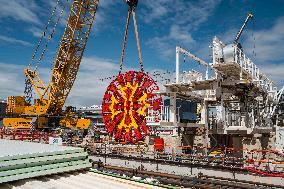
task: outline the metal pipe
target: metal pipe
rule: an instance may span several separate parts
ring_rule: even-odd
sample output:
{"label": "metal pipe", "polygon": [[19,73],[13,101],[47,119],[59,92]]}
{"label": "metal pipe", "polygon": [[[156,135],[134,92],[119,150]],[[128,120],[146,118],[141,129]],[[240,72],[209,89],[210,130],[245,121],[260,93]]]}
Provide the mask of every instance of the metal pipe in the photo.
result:
{"label": "metal pipe", "polygon": [[249,20],[249,19],[253,18],[253,14],[249,13],[248,13],[247,17],[244,23],[241,28],[237,34],[235,38],[234,43],[238,43],[239,40],[241,35]]}
{"label": "metal pipe", "polygon": [[178,85],[179,81],[179,47],[176,47],[176,82]]}

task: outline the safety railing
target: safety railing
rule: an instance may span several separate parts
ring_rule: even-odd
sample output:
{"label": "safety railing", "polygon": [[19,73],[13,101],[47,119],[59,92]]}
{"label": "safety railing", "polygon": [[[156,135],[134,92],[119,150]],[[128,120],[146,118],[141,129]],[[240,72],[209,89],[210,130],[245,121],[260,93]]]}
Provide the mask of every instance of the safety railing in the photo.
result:
{"label": "safety railing", "polygon": [[146,117],[146,122],[149,124],[154,123],[158,123],[162,121],[167,122],[169,122],[170,118],[170,111],[169,106],[166,106],[162,105],[160,111],[161,112],[154,111],[153,108],[149,107],[148,109],[148,113]]}
{"label": "safety railing", "polygon": [[[251,150],[246,148],[215,147],[209,146],[190,146],[192,145],[184,146],[176,146],[166,143],[163,146],[164,150],[156,150],[144,143],[141,145],[121,145],[121,143],[106,143],[110,145],[104,145],[98,146],[97,143],[94,147],[99,149],[107,154],[117,155],[124,156],[129,158],[134,157],[138,157],[150,159],[152,158],[157,159],[169,160],[190,163],[207,162],[207,164],[213,163],[215,165],[217,164],[226,166],[228,165],[245,169],[251,167],[264,171],[269,171],[269,165],[273,165],[278,166],[279,170],[277,174],[281,173],[281,178],[284,172],[280,173],[283,168],[284,162],[280,159],[284,157],[284,154],[276,150],[267,150],[255,149]],[[89,149],[93,149],[93,153],[98,150],[91,148]],[[102,153],[99,154],[103,155]]]}
{"label": "safety railing", "polygon": [[27,141],[42,143],[48,143],[49,139],[49,137],[55,137],[55,138],[59,136],[59,132],[57,131],[50,132],[48,133],[40,131],[35,131],[16,129],[7,129],[4,128],[0,129],[0,139],[16,140]]}
{"label": "safety railing", "polygon": [[194,70],[190,71],[184,71],[181,75],[181,83],[186,84],[190,84],[194,81],[200,81],[204,80],[203,75],[202,73]]}
{"label": "safety railing", "polygon": [[242,79],[244,71],[248,73],[246,74],[249,74],[253,81],[254,82],[259,85],[262,89],[268,91],[272,91],[273,89],[273,83],[265,74],[261,73],[259,68],[252,62],[250,58],[247,57],[245,53],[241,49],[236,46],[234,46],[234,62],[235,62],[240,65],[241,69],[240,75],[241,79]]}

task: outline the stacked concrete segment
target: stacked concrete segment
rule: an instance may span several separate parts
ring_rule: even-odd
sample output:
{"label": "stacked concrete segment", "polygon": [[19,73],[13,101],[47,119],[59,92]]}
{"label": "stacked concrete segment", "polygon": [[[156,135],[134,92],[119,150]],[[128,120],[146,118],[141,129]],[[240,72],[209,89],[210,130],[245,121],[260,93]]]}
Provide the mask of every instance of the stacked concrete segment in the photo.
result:
{"label": "stacked concrete segment", "polygon": [[34,143],[18,141],[4,140],[0,140],[0,183],[3,183],[23,179],[65,172],[89,168],[91,167],[91,163],[89,162],[88,155],[82,148],[67,147],[45,144]]}

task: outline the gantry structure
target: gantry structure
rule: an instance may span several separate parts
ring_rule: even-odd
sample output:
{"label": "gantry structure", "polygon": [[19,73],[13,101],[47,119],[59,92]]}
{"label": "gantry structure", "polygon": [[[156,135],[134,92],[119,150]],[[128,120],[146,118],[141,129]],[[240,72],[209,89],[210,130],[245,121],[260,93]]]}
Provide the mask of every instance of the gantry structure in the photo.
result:
{"label": "gantry structure", "polygon": [[[212,62],[208,63],[184,48],[176,46],[176,76],[175,81],[164,85],[166,89],[162,94],[170,98],[170,105],[167,107],[163,107],[163,112],[160,118],[160,124],[165,130],[170,128],[177,134],[185,131],[191,128],[191,131],[203,128],[204,139],[202,144],[210,146],[210,135],[230,136],[268,136],[270,139],[277,127],[279,115],[277,115],[279,103],[284,90],[284,87],[278,89],[273,81],[263,73],[259,67],[247,56],[238,40],[248,20],[253,17],[250,13],[238,34],[233,43],[229,44],[225,44],[219,38],[214,37],[211,45],[212,51]],[[198,118],[194,121],[186,122],[181,121],[180,116],[179,107],[177,107],[177,99],[181,99],[188,101],[196,102],[199,104],[196,113]],[[192,65],[192,70],[180,72],[181,57],[182,55],[194,60],[195,65]],[[203,69],[198,69],[201,65]]]}

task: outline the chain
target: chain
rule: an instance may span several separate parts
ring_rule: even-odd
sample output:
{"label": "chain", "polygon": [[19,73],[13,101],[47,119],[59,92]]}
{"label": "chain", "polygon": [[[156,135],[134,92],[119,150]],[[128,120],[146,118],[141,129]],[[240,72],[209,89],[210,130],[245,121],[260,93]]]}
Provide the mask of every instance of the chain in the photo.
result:
{"label": "chain", "polygon": [[53,37],[55,31],[58,24],[61,19],[65,9],[68,3],[68,0],[66,0],[66,2],[60,13],[60,14],[57,19],[52,30],[50,34],[43,50],[39,59],[38,60],[37,64],[35,68],[35,72],[36,71],[42,60],[49,44],[51,40]]}
{"label": "chain", "polygon": [[[61,0],[57,0],[55,7],[54,7],[50,17],[49,18],[46,26],[45,27],[41,37],[39,40],[37,45],[33,54],[30,62],[28,66],[28,68],[31,68],[31,65],[34,61],[36,55],[43,40],[47,32],[49,26],[54,16],[60,1]],[[26,78],[25,83],[25,90],[24,90],[26,101],[30,104],[33,96],[32,94],[33,90],[31,82],[28,78]],[[35,68],[35,72],[39,65],[47,48],[50,39],[49,39],[46,44],[45,47],[44,51],[43,51],[39,60]],[[52,34],[48,37],[51,38],[52,38],[54,32],[59,20],[58,18],[56,25],[55,23]],[[66,0],[66,4],[62,10],[60,14],[59,18],[62,16],[64,10],[67,4],[68,0]]]}
{"label": "chain", "polygon": [[33,62],[37,52],[38,51],[42,41],[45,36],[46,33],[49,25],[50,24],[52,19],[55,14],[57,7],[60,1],[61,0],[57,0],[56,4],[49,19],[47,24],[43,32],[42,31],[42,35],[41,38],[40,38],[38,43],[33,54],[30,62],[28,66],[29,67],[31,66],[32,62]]}
{"label": "chain", "polygon": [[113,79],[117,77],[116,75],[112,76],[103,78],[98,79],[103,82],[105,79],[105,81]]}

